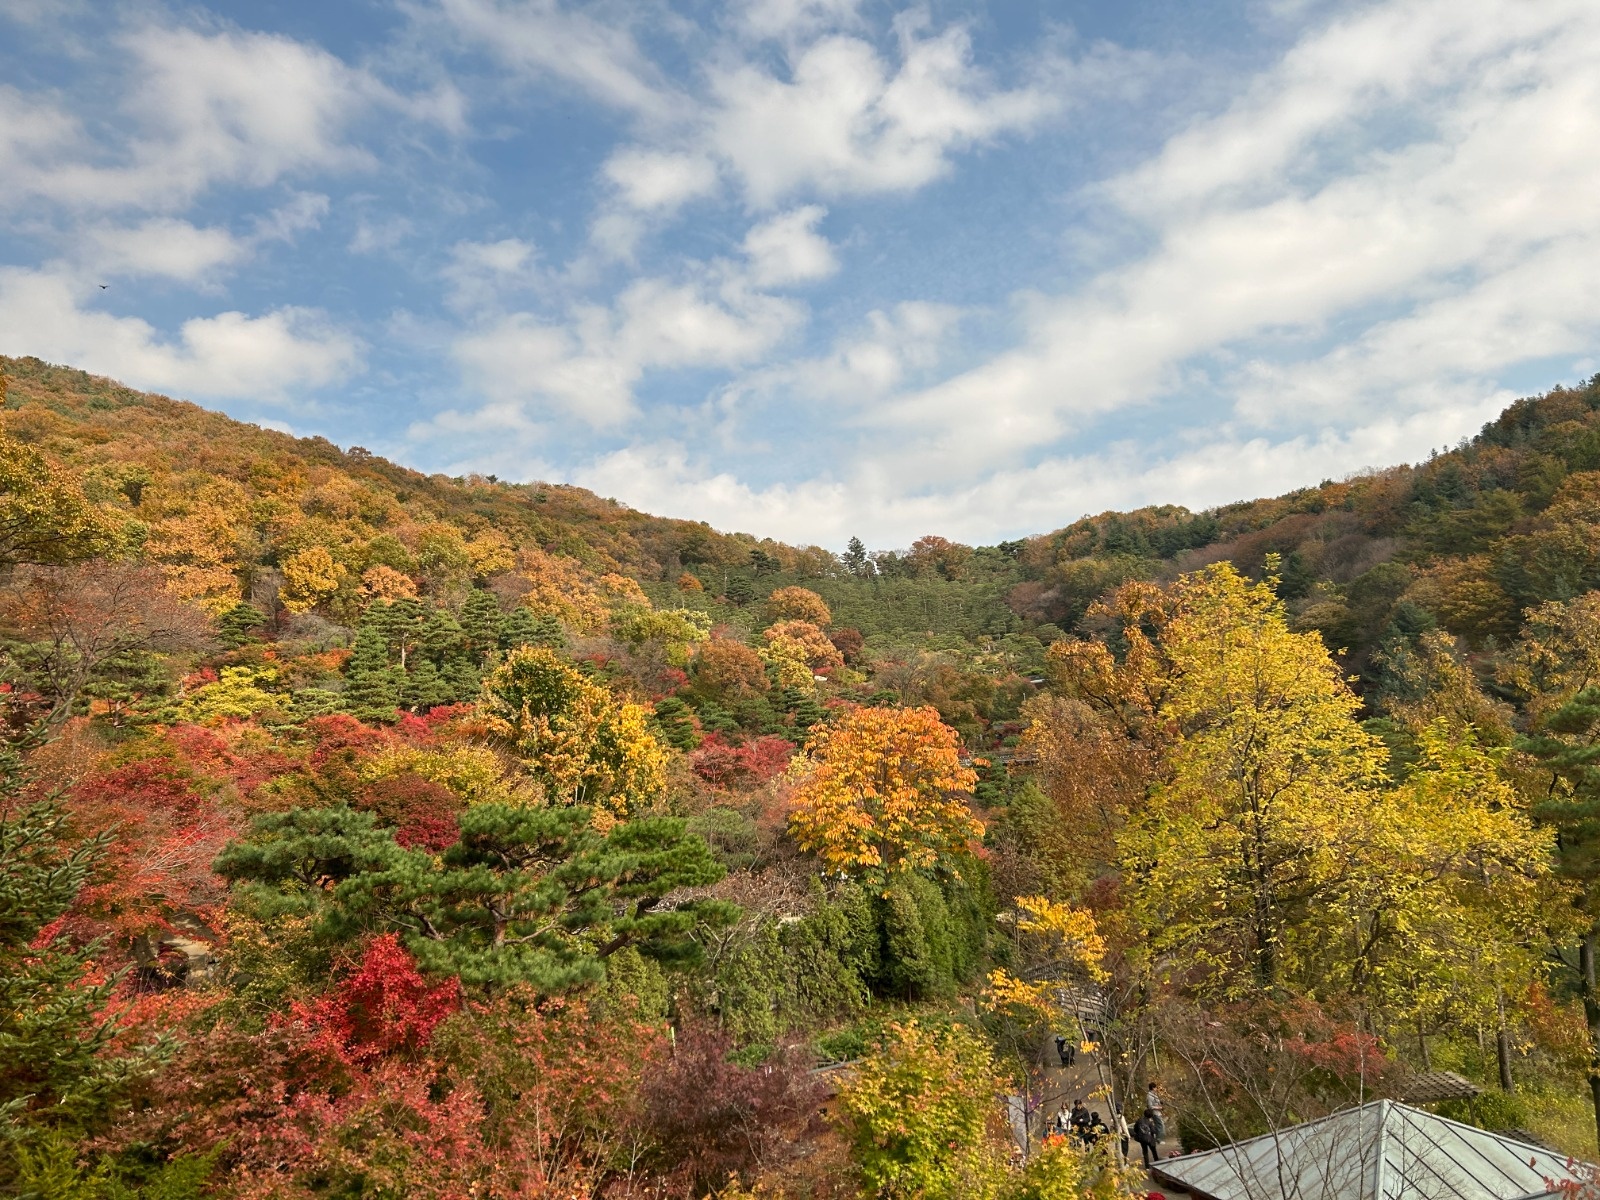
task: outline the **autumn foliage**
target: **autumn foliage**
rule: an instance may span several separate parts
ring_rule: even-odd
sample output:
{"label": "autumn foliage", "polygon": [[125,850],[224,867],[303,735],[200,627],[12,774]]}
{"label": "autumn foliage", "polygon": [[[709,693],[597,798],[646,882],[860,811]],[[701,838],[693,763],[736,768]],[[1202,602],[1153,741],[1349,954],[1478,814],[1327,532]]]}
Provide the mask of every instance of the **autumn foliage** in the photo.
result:
{"label": "autumn foliage", "polygon": [[809,741],[794,769],[797,785],[791,830],[802,847],[817,854],[829,867],[878,880],[893,874],[953,865],[984,829],[966,800],[978,777],[962,764],[954,735],[932,708],[906,709],[853,708],[845,711]]}
{"label": "autumn foliage", "polygon": [[36,362],[6,360],[17,381],[0,416],[0,1117],[0,1192],[67,1197],[536,1197],[540,1200],[871,1195],[891,1200],[1112,1200],[1130,1189],[1116,1140],[1041,1139],[1058,1075],[1052,1038],[1088,1034],[1080,1059],[1131,1119],[1159,1062],[1172,1148],[1262,1132],[1383,1094],[1432,1063],[1472,1078],[1481,1108],[1457,1112],[1592,1154],[1590,1052],[1600,1032],[1600,784],[1600,383],[1518,404],[1470,443],[1433,460],[1198,514],[1171,505],[1084,518],[1050,535],[974,547],[930,534],[904,549],[796,547],[654,517],[561,485],[419,475],[361,450],[272,433]]}

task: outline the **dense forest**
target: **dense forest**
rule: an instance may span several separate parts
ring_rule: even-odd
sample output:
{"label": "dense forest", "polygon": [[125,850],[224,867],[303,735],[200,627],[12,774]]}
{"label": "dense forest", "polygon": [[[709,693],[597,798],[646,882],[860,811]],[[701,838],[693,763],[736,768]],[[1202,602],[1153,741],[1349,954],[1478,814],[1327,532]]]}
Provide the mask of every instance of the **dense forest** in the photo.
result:
{"label": "dense forest", "polygon": [[0,359],[0,1130],[0,1194],[46,1197],[741,1197],[1050,1200],[1143,1193],[1117,1137],[1043,1137],[1071,1048],[1081,1045],[1099,1111],[1132,1124],[1158,1077],[1172,1150],[1210,1147],[1406,1090],[1420,1071],[1454,1071],[1479,1091],[1438,1111],[1594,1158],[1600,1092],[1600,380],[1517,402],[1474,437],[1429,459],[1199,513],[1170,505],[1087,517],[1040,537],[971,548],[932,534],[900,549],[798,547],[645,514],[570,486],[419,474],[362,450],[274,432],[35,359]]}

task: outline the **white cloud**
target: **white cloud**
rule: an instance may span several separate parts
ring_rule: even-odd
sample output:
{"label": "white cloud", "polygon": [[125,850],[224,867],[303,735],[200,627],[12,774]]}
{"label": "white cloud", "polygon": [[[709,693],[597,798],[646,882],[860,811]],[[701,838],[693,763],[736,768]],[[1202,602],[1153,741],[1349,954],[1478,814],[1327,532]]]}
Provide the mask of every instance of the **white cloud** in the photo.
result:
{"label": "white cloud", "polygon": [[348,245],[351,254],[369,254],[393,250],[412,234],[414,226],[410,220],[402,217],[389,217],[371,218],[364,214],[357,219],[357,228]]}
{"label": "white cloud", "polygon": [[460,98],[449,88],[421,97],[402,97],[364,70],[352,68],[322,48],[277,35],[230,31],[207,33],[180,27],[144,26],[118,38],[134,84],[119,102],[108,99],[96,109],[115,129],[103,138],[49,102],[24,97],[13,89],[0,90],[0,166],[7,178],[6,196],[14,203],[31,196],[78,209],[140,208],[175,212],[218,183],[261,187],[302,172],[367,168],[376,160],[347,136],[354,120],[378,107],[453,129],[461,128]]}
{"label": "white cloud", "polygon": [[514,404],[565,413],[597,428],[616,427],[635,413],[633,390],[647,370],[698,367],[732,367],[758,359],[797,325],[803,313],[794,303],[752,291],[738,276],[707,269],[701,278],[679,284],[652,277],[638,280],[625,289],[612,306],[579,305],[559,324],[522,311],[494,319],[455,341],[454,356],[471,381],[501,413]]}
{"label": "white cloud", "polygon": [[841,549],[849,536],[861,536],[874,548],[902,547],[930,531],[977,544],[1061,527],[1083,514],[1156,502],[1182,503],[1197,510],[1258,494],[1274,494],[1374,465],[1421,459],[1430,447],[1451,439],[1451,432],[1490,419],[1508,396],[1453,398],[1434,412],[1380,420],[1347,434],[1330,430],[1284,439],[1207,437],[1177,454],[1152,457],[1144,447],[1124,442],[1090,454],[1050,456],[1036,465],[994,472],[962,485],[910,488],[868,459],[835,477],[753,486],[732,472],[706,467],[679,444],[632,446],[596,458],[573,473],[575,482],[647,512],[702,519],[721,529],[748,530],[796,543],[818,543]]}
{"label": "white cloud", "polygon": [[557,79],[606,104],[651,120],[664,119],[679,108],[679,99],[637,46],[626,20],[615,10],[569,11],[555,0],[529,0],[517,4],[498,0],[439,0],[436,11],[458,36],[508,66],[533,76]]}
{"label": "white cloud", "polygon": [[362,348],[357,339],[333,326],[320,312],[287,306],[255,318],[235,311],[184,321],[174,339],[165,339],[144,320],[87,309],[83,302],[95,288],[51,272],[0,267],[0,352],[35,356],[114,376],[135,386],[211,398],[287,399],[299,391],[327,385],[347,376],[360,367]]}
{"label": "white cloud", "polygon": [[[1336,321],[1349,348],[1336,355],[1337,374],[1320,389],[1322,413],[1349,428],[1400,403],[1431,407],[1434,384],[1452,388],[1469,377],[1481,395],[1496,370],[1548,354],[1579,353],[1592,346],[1600,319],[1556,311],[1561,301],[1543,294],[1529,261],[1547,261],[1556,293],[1588,300],[1587,278],[1600,272],[1600,213],[1585,199],[1600,190],[1600,85],[1586,67],[1600,50],[1600,14],[1590,6],[1540,5],[1545,22],[1491,19],[1503,6],[1451,2],[1375,9],[1309,37],[1288,58],[1346,72],[1306,97],[1304,80],[1279,70],[1251,91],[1249,121],[1232,111],[1188,131],[1169,150],[1106,189],[1152,219],[1155,250],[1072,293],[1031,304],[1028,340],[981,366],[887,407],[878,417],[890,429],[933,433],[898,459],[906,480],[953,472],[971,475],[1064,437],[1070,420],[1110,413],[1202,379],[1244,394],[1238,418],[1284,425],[1314,417],[1291,406],[1310,392],[1272,393],[1277,379],[1313,380],[1322,365],[1315,347]],[[1416,108],[1371,107],[1364,44],[1385,61],[1432,63],[1425,122]],[[1407,36],[1405,54],[1387,55],[1397,10],[1411,16],[1425,7],[1427,37]],[[1326,166],[1316,132],[1339,128],[1345,149],[1338,171]],[[1422,346],[1422,331],[1471,349],[1456,358]],[[1302,117],[1275,121],[1274,96]],[[1384,146],[1409,119],[1410,142]],[[1485,63],[1487,30],[1494,30],[1494,61]]]}
{"label": "white cloud", "polygon": [[781,286],[825,279],[838,271],[839,263],[828,240],[816,231],[816,226],[826,214],[826,209],[816,204],[782,213],[751,229],[744,238],[743,249],[749,261],[752,282],[759,287]]}
{"label": "white cloud", "polygon": [[970,38],[958,27],[932,37],[921,37],[909,22],[901,21],[899,66],[891,67],[865,39],[825,35],[795,55],[785,78],[751,61],[713,72],[711,82],[715,103],[709,117],[708,145],[739,177],[751,202],[764,208],[803,188],[825,195],[913,190],[946,173],[952,152],[1034,124],[1059,106],[1057,98],[1036,87],[996,89],[972,63]]}
{"label": "white cloud", "polygon": [[744,31],[757,38],[775,38],[812,34],[822,30],[845,28],[859,23],[858,11],[861,0],[748,0],[744,4],[736,6],[737,18]]}
{"label": "white cloud", "polygon": [[705,158],[691,154],[626,147],[610,156],[603,168],[605,175],[616,186],[627,204],[641,210],[673,210],[688,200],[711,193],[717,182],[715,166]]}
{"label": "white cloud", "polygon": [[[827,423],[846,421],[853,424],[858,413],[882,400],[939,365],[964,313],[955,306],[912,300],[868,313],[862,327],[838,338],[828,353],[763,367],[737,377],[718,396],[718,407],[731,419],[760,402],[786,404],[802,403],[829,411]],[[730,447],[749,441],[753,435],[749,429],[727,424],[723,432]]]}
{"label": "white cloud", "polygon": [[288,203],[274,209],[256,221],[255,236],[256,241],[273,240],[291,242],[300,234],[318,228],[330,209],[331,203],[328,196],[310,192],[296,192]]}
{"label": "white cloud", "polygon": [[222,227],[197,227],[186,221],[170,218],[153,218],[132,226],[95,225],[75,234],[76,254],[85,272],[105,278],[148,276],[168,278],[187,283],[199,282],[220,268],[235,266],[250,256],[251,246]]}
{"label": "white cloud", "polygon": [[451,260],[442,273],[449,286],[447,301],[456,310],[470,312],[498,309],[506,295],[533,283],[537,250],[532,244],[517,238],[508,238],[493,242],[461,242],[452,247]]}

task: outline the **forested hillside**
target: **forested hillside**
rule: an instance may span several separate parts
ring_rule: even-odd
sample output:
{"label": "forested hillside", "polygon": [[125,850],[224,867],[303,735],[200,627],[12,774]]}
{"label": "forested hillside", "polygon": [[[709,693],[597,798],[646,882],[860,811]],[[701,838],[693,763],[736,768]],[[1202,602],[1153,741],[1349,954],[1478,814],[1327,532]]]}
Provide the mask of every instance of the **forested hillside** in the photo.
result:
{"label": "forested hillside", "polygon": [[[1145,1190],[1116,1135],[1161,1079],[1167,1152],[1213,1145],[1407,1090],[1421,1070],[1452,1070],[1480,1089],[1442,1112],[1594,1157],[1600,1112],[1600,767],[1600,381],[1516,403],[1474,439],[1428,460],[1198,514],[1167,506],[1083,518],[1051,534],[979,548],[928,535],[907,548],[829,553],[643,514],[573,487],[422,475],[361,451],[269,431],[37,360],[6,359],[0,441],[0,1123],[0,1194],[58,1197],[872,1196],[895,1200],[1114,1196]],[[1077,1045],[1111,1135],[1041,1139]]]}

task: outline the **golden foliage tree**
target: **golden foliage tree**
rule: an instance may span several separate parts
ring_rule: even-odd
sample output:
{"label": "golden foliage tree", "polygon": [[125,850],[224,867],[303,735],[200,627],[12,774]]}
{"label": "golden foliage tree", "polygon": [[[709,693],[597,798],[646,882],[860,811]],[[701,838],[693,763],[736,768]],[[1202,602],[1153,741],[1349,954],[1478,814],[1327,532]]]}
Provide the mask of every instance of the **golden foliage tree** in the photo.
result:
{"label": "golden foliage tree", "polygon": [[241,550],[249,541],[251,529],[249,497],[241,486],[228,479],[184,476],[171,478],[154,491],[147,503],[155,517],[145,549],[162,567],[170,588],[182,599],[193,601],[215,614],[226,610],[240,599]]}
{"label": "golden foliage tree", "polygon": [[587,680],[575,667],[547,648],[527,646],[515,650],[486,678],[479,712],[483,727],[493,740],[514,755],[554,803],[591,805],[615,818],[632,815],[650,806],[664,790],[667,751],[648,730],[648,711],[641,705],[619,702],[608,690]]}
{"label": "golden foliage tree", "polygon": [[1318,911],[1343,878],[1342,850],[1368,823],[1386,756],[1383,746],[1355,721],[1359,705],[1318,636],[1290,632],[1281,604],[1267,583],[1251,584],[1225,563],[1179,581],[1174,590],[1174,610],[1161,635],[1161,656],[1169,665],[1163,688],[1140,687],[1140,697],[1161,695],[1154,714],[1174,735],[1161,784],[1122,836],[1123,868],[1132,888],[1133,908],[1156,953],[1167,951],[1212,970],[1223,991],[1276,987],[1285,974],[1300,967],[1304,947],[1293,934],[1310,915]]}
{"label": "golden foliage tree", "polygon": [[943,866],[951,871],[971,840],[982,836],[984,826],[972,813],[967,799],[978,778],[973,771],[961,765],[956,736],[932,707],[916,708],[849,708],[814,734],[791,769],[798,783],[790,828],[801,847],[818,855],[828,867],[880,882],[893,875]]}
{"label": "golden foliage tree", "polygon": [[693,659],[694,682],[697,689],[714,695],[733,698],[744,698],[767,690],[769,685],[763,661],[757,652],[740,642],[727,638],[713,638],[697,647]]}
{"label": "golden foliage tree", "polygon": [[608,617],[607,608],[603,600],[585,580],[580,565],[573,559],[547,553],[537,547],[524,547],[518,557],[518,567],[530,586],[520,601],[537,615],[551,615],[581,633],[594,633],[603,628]]}
{"label": "golden foliage tree", "polygon": [[389,602],[404,599],[414,599],[418,596],[415,582],[407,575],[391,567],[380,563],[366,569],[361,576],[362,583],[361,590],[364,597],[370,600]]}
{"label": "golden foliage tree", "polygon": [[1325,988],[1365,998],[1382,1011],[1417,1022],[1445,1017],[1492,1026],[1502,1020],[1506,994],[1521,995],[1541,972],[1539,947],[1547,930],[1564,924],[1559,896],[1542,886],[1551,871],[1554,839],[1550,830],[1537,828],[1499,765],[1508,751],[1484,749],[1470,728],[1454,727],[1442,716],[1420,732],[1421,760],[1402,785],[1380,791],[1368,819],[1340,851],[1346,861],[1343,881],[1327,895],[1324,957],[1331,968]]}
{"label": "golden foliage tree", "polygon": [[807,621],[789,620],[773,625],[764,631],[765,648],[763,657],[775,666],[781,684],[809,689],[816,674],[835,671],[843,667],[843,657],[821,628]]}
{"label": "golden foliage tree", "polygon": [[768,597],[766,603],[767,620],[771,623],[791,621],[803,621],[824,629],[832,623],[831,611],[823,598],[815,592],[799,586],[790,586],[774,590]]}
{"label": "golden foliage tree", "polygon": [[1031,1020],[1048,1022],[1060,1017],[1059,991],[1063,983],[1083,976],[1097,981],[1106,978],[1103,963],[1107,947],[1091,912],[1041,896],[1017,897],[1015,911],[1005,915],[1014,930],[1016,971],[997,967],[989,976],[983,1004],[991,1010],[1004,1011]]}
{"label": "golden foliage tree", "polygon": [[111,552],[118,540],[108,522],[84,496],[77,481],[44,460],[36,451],[8,437],[0,436],[0,567],[22,564],[59,565]]}
{"label": "golden foliage tree", "polygon": [[282,562],[283,584],[279,597],[285,608],[294,613],[307,612],[336,595],[346,579],[347,571],[326,547],[315,545],[292,554]]}

